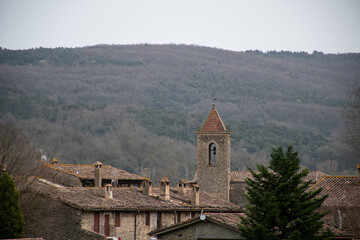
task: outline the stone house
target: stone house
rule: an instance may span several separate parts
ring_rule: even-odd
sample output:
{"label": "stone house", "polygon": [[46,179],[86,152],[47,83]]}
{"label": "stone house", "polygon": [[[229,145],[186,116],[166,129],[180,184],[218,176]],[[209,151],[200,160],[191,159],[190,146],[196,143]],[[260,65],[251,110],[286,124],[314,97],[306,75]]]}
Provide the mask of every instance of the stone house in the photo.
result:
{"label": "stone house", "polygon": [[240,233],[238,229],[238,225],[240,221],[238,213],[207,213],[196,217],[180,223],[177,223],[167,227],[155,230],[149,233],[150,236],[156,239],[167,240],[196,240],[200,239],[205,240],[212,240],[243,239],[240,235]]}
{"label": "stone house", "polygon": [[[319,211],[329,213],[322,219],[325,223],[335,234],[337,239],[360,239],[360,172],[358,176],[326,176],[311,188],[312,191],[321,188],[322,190],[319,196],[328,195],[328,196],[321,206]],[[358,165],[359,173],[360,171],[360,165]]]}
{"label": "stone house", "polygon": [[45,164],[30,171],[30,175],[41,177],[55,183],[70,187],[85,187],[104,186],[107,184],[111,184],[115,187],[140,187],[144,181],[150,181],[149,179],[108,165],[104,165],[100,162],[97,162],[91,165],[77,164],[59,164],[57,159],[51,159],[49,164],[43,163]]}
{"label": "stone house", "polygon": [[241,213],[240,207],[218,198],[204,192],[199,192],[199,188],[195,185],[192,189],[178,188],[170,188],[170,182],[167,178],[161,179],[159,188],[152,188],[150,181],[145,181],[141,188],[131,187],[113,187],[110,183],[104,187],[68,187],[37,177],[32,177],[32,180],[22,192],[21,206],[26,224],[25,229],[26,236],[41,236],[47,239],[102,239],[106,236],[112,236],[121,237],[122,240],[149,239],[148,232],[199,216],[201,212],[210,213]]}

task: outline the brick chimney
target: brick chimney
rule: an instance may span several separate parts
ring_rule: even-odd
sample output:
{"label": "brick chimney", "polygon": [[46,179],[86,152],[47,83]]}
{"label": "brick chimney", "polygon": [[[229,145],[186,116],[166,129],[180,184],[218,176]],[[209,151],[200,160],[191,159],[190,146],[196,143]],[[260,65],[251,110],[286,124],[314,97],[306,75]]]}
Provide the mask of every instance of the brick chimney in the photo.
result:
{"label": "brick chimney", "polygon": [[170,181],[167,177],[163,177],[161,181],[160,179],[160,199],[164,200],[165,201],[170,201]]}
{"label": "brick chimney", "polygon": [[105,187],[105,198],[110,199],[114,198],[113,197],[113,191],[112,187],[114,187],[110,184],[106,184]]}
{"label": "brick chimney", "polygon": [[186,195],[186,188],[185,190],[186,184],[184,180],[180,180],[178,184],[178,193],[182,195]]}
{"label": "brick chimney", "polygon": [[93,164],[95,169],[94,170],[94,186],[97,187],[102,187],[102,183],[101,168],[103,164],[99,161],[97,161],[97,162]]}
{"label": "brick chimney", "polygon": [[152,191],[152,182],[150,181],[145,181],[147,180],[143,181],[142,186],[142,193],[146,195],[151,195]]}
{"label": "brick chimney", "polygon": [[356,166],[358,170],[358,173],[360,179],[360,164],[356,164],[358,165]]}
{"label": "brick chimney", "polygon": [[195,183],[192,187],[191,200],[191,204],[195,206],[198,206],[199,204],[199,186],[196,184]]}
{"label": "brick chimney", "polygon": [[52,158],[50,161],[51,164],[57,164],[58,162],[59,161],[55,158]]}

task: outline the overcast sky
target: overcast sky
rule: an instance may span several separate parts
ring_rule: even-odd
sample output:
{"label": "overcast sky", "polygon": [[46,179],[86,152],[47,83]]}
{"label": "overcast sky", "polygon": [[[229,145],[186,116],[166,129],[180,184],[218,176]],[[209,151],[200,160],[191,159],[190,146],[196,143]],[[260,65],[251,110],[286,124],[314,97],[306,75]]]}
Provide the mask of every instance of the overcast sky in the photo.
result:
{"label": "overcast sky", "polygon": [[130,0],[126,1],[118,0],[86,0],[82,1],[72,0],[0,0],[0,47],[11,49],[24,49],[40,47],[78,47],[99,44],[128,44],[149,43],[164,44],[168,43],[200,45],[238,51],[258,49],[264,51],[275,50],[304,51],[311,52],[315,50],[331,53],[360,52],[360,0],[265,0],[261,1],[255,0],[219,0],[215,1],[209,0]]}

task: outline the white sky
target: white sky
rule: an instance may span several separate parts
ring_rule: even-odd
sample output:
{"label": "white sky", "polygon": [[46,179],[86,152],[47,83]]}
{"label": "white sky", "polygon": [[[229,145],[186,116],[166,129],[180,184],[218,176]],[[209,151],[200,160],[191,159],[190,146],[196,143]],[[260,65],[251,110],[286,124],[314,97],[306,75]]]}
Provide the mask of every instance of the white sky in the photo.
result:
{"label": "white sky", "polygon": [[311,52],[315,50],[331,53],[360,52],[360,0],[227,0],[126,0],[81,0],[0,0],[0,47],[11,49],[24,49],[40,47],[71,47],[86,46],[98,44],[126,44],[149,43],[164,44],[168,43],[185,44],[192,44],[239,51],[254,49],[265,51],[274,50],[304,51]]}

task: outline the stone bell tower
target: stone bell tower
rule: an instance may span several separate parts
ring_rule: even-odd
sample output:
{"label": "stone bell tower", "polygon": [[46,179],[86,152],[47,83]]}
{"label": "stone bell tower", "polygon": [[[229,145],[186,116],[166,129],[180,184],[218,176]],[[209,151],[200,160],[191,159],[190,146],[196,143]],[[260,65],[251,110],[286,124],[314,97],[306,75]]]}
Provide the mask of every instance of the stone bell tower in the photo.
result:
{"label": "stone bell tower", "polygon": [[208,192],[221,199],[229,201],[230,179],[230,137],[231,131],[227,130],[218,113],[215,107],[215,103],[213,106],[201,130],[196,132],[197,134],[197,183],[200,187],[200,191]]}

